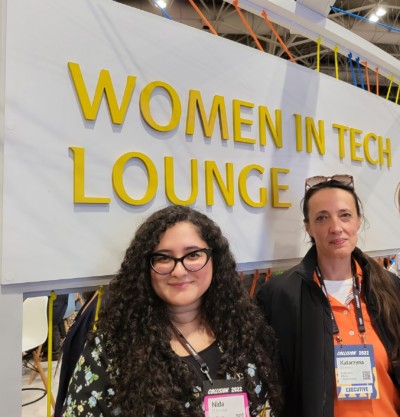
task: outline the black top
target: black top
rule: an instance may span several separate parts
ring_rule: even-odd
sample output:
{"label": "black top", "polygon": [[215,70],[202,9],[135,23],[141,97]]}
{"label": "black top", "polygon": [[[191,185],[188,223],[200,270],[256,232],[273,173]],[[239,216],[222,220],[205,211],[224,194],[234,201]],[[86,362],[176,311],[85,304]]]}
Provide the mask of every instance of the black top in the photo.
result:
{"label": "black top", "polygon": [[54,417],[61,417],[61,411],[67,392],[69,383],[74,370],[85,344],[88,332],[92,329],[94,320],[98,296],[87,300],[78,312],[74,322],[68,331],[62,347],[62,359],[57,397],[55,407]]}
{"label": "black top", "polygon": [[[216,379],[219,367],[221,357],[221,353],[218,346],[216,341],[209,346],[205,349],[198,353],[206,363],[209,369],[209,373],[212,379]],[[206,380],[206,376],[204,374],[200,369],[199,365],[192,355],[181,357],[181,358],[186,364],[193,371],[196,376],[196,384],[201,387],[204,380]]]}

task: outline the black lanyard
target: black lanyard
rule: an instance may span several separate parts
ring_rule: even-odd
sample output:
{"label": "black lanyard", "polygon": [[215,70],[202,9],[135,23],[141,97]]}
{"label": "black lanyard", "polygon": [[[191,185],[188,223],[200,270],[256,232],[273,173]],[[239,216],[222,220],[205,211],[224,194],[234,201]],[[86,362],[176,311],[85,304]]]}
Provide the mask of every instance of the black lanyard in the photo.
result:
{"label": "black lanyard", "polygon": [[206,376],[212,385],[214,383],[213,382],[209,373],[209,368],[205,361],[202,358],[197,352],[190,344],[180,331],[171,323],[172,328],[177,336],[181,344],[183,345],[196,361],[199,364],[201,372],[206,375]]}
{"label": "black lanyard", "polygon": [[[361,303],[360,292],[359,288],[357,284],[356,275],[353,267],[352,266],[353,274],[352,278],[353,284],[353,295],[355,304],[355,308],[357,319],[357,323],[359,335],[362,339],[364,345],[366,344],[365,333],[365,326],[362,312]],[[323,277],[318,265],[317,264],[315,270],[318,279],[320,283],[329,302],[333,333],[335,335],[338,342],[342,347],[342,340],[339,334],[339,329],[337,323],[335,319],[331,305],[329,301],[328,294],[324,281]]]}

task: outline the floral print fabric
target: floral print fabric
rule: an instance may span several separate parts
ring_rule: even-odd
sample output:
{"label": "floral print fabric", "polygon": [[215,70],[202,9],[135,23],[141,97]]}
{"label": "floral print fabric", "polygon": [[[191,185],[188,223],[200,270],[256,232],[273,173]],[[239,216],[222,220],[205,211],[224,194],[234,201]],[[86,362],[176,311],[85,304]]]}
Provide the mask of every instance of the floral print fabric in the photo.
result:
{"label": "floral print fabric", "polygon": [[62,417],[105,417],[118,415],[118,409],[113,409],[112,400],[114,392],[109,381],[108,372],[109,362],[105,353],[103,344],[99,336],[95,336],[94,343],[88,342],[86,345],[84,351],[77,364],[69,386],[68,393],[64,405],[62,413]]}
{"label": "floral print fabric", "polygon": [[[112,400],[115,394],[109,379],[110,363],[104,348],[104,342],[100,336],[96,336],[95,338],[87,343],[81,356],[77,364],[68,389],[68,393],[62,411],[62,417],[113,417],[121,415],[118,408],[114,406]],[[245,371],[252,379],[256,380],[257,371],[254,364],[249,363]],[[265,405],[251,410],[251,417],[263,417],[265,414]],[[255,391],[258,398],[266,398],[266,393],[261,384],[256,382]],[[201,387],[195,386],[194,390],[197,395],[201,395]],[[189,409],[192,405],[188,401],[185,405]],[[231,375],[227,374],[225,379],[233,379]]]}

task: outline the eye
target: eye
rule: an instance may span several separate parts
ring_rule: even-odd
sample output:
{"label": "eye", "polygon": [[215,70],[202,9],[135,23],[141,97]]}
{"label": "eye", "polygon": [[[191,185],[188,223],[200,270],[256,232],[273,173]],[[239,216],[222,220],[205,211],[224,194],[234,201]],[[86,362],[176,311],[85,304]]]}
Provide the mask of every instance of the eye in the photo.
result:
{"label": "eye", "polygon": [[342,213],[341,216],[341,217],[346,218],[351,218],[352,216],[353,215],[349,212],[344,212],[346,213]]}
{"label": "eye", "polygon": [[317,221],[315,222],[322,222],[326,220],[327,218],[327,216],[325,215],[318,215],[315,220]]}
{"label": "eye", "polygon": [[193,260],[191,259],[196,259],[202,256],[203,253],[199,251],[194,251],[196,252],[192,252],[186,255],[186,258]]}
{"label": "eye", "polygon": [[153,264],[158,263],[167,263],[171,261],[171,257],[167,255],[164,255],[160,254],[158,255],[154,255],[152,258],[152,260]]}

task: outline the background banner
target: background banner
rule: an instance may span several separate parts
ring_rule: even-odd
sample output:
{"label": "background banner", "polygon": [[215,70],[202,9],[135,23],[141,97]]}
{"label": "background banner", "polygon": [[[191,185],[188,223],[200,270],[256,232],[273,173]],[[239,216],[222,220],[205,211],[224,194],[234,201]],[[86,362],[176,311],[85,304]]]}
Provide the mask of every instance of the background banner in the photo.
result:
{"label": "background banner", "polygon": [[241,269],[271,266],[302,256],[309,246],[300,208],[305,178],[315,175],[352,174],[355,179],[355,187],[362,201],[368,222],[360,234],[359,246],[366,251],[397,251],[400,228],[398,186],[400,182],[400,107],[361,89],[271,55],[133,8],[103,0],[14,0],[7,5],[5,121],[3,170],[2,283],[9,284],[110,275],[116,272],[136,228],[151,212],[170,204],[190,205],[214,218],[228,237]]}

